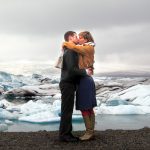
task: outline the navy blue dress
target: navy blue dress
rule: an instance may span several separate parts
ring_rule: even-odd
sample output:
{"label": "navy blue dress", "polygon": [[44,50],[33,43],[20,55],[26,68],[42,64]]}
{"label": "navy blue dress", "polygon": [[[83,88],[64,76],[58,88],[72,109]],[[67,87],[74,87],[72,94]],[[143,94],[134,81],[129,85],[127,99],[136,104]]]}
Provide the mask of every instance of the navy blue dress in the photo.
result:
{"label": "navy blue dress", "polygon": [[79,110],[84,110],[91,109],[96,106],[97,106],[96,98],[96,94],[95,85],[93,78],[90,76],[85,76],[87,77],[83,77],[81,78],[79,83],[77,87],[76,96],[76,109]]}

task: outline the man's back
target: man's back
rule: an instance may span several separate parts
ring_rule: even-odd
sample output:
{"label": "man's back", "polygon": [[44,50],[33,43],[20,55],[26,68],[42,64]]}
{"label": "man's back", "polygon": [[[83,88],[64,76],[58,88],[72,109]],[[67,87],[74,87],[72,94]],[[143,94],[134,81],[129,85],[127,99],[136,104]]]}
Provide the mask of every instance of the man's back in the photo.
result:
{"label": "man's back", "polygon": [[64,50],[63,61],[63,65],[61,71],[61,81],[70,82],[75,82],[82,76],[86,76],[86,72],[83,68],[82,70],[80,69],[79,68],[78,63],[79,57],[78,59],[78,54],[75,52],[71,50],[67,49]]}

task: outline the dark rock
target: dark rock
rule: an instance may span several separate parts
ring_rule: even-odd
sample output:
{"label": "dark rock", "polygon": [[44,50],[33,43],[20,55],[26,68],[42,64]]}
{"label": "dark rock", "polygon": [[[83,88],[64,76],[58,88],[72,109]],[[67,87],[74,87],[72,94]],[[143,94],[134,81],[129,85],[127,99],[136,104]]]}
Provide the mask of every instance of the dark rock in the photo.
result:
{"label": "dark rock", "polygon": [[51,83],[51,79],[47,78],[45,78],[41,80],[41,83],[46,84],[47,83]]}
{"label": "dark rock", "polygon": [[32,78],[39,79],[43,78],[41,77],[43,76],[38,74],[34,74],[33,73]]}
{"label": "dark rock", "polygon": [[37,95],[37,91],[33,91],[24,89],[15,89],[4,93],[4,97],[7,99],[13,99],[17,97],[25,97],[28,96],[26,97],[35,96]]}
{"label": "dark rock", "polygon": [[59,81],[55,79],[54,79],[50,82],[53,84],[59,83]]}

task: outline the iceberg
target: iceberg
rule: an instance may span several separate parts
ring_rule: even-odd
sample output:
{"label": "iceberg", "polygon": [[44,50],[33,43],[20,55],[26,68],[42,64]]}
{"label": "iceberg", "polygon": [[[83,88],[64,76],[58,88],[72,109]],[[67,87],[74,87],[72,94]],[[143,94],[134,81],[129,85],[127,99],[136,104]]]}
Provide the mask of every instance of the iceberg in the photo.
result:
{"label": "iceberg", "polygon": [[11,74],[1,71],[0,72],[0,82],[4,82],[5,81],[9,82],[12,81],[11,76]]}
{"label": "iceberg", "polygon": [[8,130],[8,128],[7,124],[1,124],[0,122],[0,132],[7,130]]}
{"label": "iceberg", "polygon": [[5,124],[10,125],[14,124],[13,123],[13,121],[7,120],[5,120]]}
{"label": "iceberg", "polygon": [[[60,100],[55,100],[57,101],[54,101],[52,105],[48,104],[44,104],[42,101],[38,101],[36,102],[30,101],[22,106],[21,105],[21,110],[22,116],[20,117],[19,118],[20,121],[23,121],[35,123],[42,123],[55,122],[59,122],[60,120],[60,115],[59,117],[60,112],[60,108],[61,104]],[[82,119],[82,116],[80,115],[73,115],[73,120],[78,120]]]}
{"label": "iceberg", "polygon": [[126,114],[150,114],[150,85],[145,85],[139,84],[134,86],[133,86],[127,89],[120,91],[122,92],[117,92],[111,95],[110,96],[106,102],[101,104],[100,106],[95,109],[98,114],[112,114],[117,115],[117,114],[121,115]]}
{"label": "iceberg", "polygon": [[114,99],[115,100],[110,100],[106,102],[106,106],[113,106],[124,105],[128,105],[128,102],[124,100],[120,100]]}
{"label": "iceberg", "polygon": [[120,92],[118,93],[113,94],[111,97],[112,98],[119,97],[121,101],[122,100],[126,100],[131,101],[132,104],[137,104],[141,105],[150,106],[150,85],[143,85],[140,84],[136,85]]}
{"label": "iceberg", "polygon": [[95,110],[97,114],[104,114],[119,115],[128,115],[126,114],[130,115],[133,114],[131,115],[136,114],[146,114],[150,113],[150,107],[148,106],[142,106],[126,105],[111,106],[107,106],[104,104],[102,105]]}
{"label": "iceberg", "polygon": [[39,96],[53,96],[60,92],[58,85],[44,84],[46,85],[40,85],[24,86],[17,89],[13,89],[8,91],[4,93],[5,98],[8,99],[13,99],[17,97],[24,97]]}
{"label": "iceberg", "polygon": [[[20,121],[22,121],[34,123],[53,123],[60,122],[60,116],[57,115],[57,116],[51,112],[47,111],[43,112],[39,112],[39,113],[28,116],[24,116],[19,118]],[[82,120],[82,116],[80,115],[73,115],[72,119],[74,120],[72,121]]]}
{"label": "iceberg", "polygon": [[[13,121],[13,119],[23,121],[35,123],[58,122],[60,121],[61,97],[61,93],[59,88],[60,74],[57,75],[50,72],[46,75],[42,65],[41,69],[43,73],[37,71],[33,72],[31,68],[30,75],[16,75],[4,72],[0,72],[0,118],[1,118],[6,120],[5,124],[12,123],[8,121]],[[135,114],[150,114],[150,79],[142,78],[123,78],[101,77],[94,77],[95,84],[96,88],[96,97],[98,106],[95,108],[96,114],[110,114],[114,115]],[[82,119],[81,112],[74,109],[73,114],[73,120],[77,121],[78,120]]]}
{"label": "iceberg", "polygon": [[18,114],[14,112],[12,113],[11,113],[8,111],[2,108],[0,108],[0,119],[9,119],[13,120],[16,119],[14,120],[18,119]]}

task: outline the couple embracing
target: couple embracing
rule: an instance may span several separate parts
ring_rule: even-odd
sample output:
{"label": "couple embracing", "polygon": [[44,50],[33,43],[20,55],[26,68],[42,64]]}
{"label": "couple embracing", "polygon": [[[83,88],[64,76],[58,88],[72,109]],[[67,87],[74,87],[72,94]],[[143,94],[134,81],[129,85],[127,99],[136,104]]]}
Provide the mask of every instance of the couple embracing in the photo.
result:
{"label": "couple embracing", "polygon": [[[63,44],[63,59],[61,71],[61,77],[59,85],[61,92],[61,118],[59,132],[59,139],[60,141],[71,142],[75,142],[81,140],[88,140],[93,139],[94,135],[95,117],[95,115],[93,109],[97,104],[96,101],[95,86],[93,78],[92,79],[93,72],[94,66],[93,68],[94,60],[94,40],[90,32],[86,31],[79,33],[78,38],[77,35],[74,31],[69,31],[65,33],[64,37],[65,41]],[[72,133],[72,118],[74,103],[75,95],[76,93],[76,109],[81,111],[81,113],[83,117],[86,129],[85,134],[80,137],[75,137]]]}

